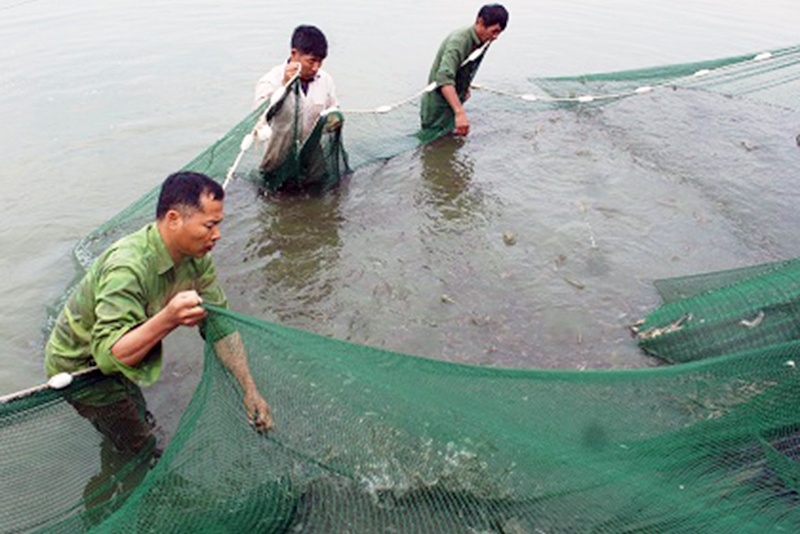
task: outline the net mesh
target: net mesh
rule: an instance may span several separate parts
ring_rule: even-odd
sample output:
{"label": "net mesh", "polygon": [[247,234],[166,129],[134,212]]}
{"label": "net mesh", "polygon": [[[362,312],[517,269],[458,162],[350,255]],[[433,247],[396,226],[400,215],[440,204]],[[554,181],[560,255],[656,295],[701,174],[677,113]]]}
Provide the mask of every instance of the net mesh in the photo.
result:
{"label": "net mesh", "polygon": [[[263,437],[247,426],[238,387],[207,344],[202,378],[161,458],[148,449],[126,455],[110,449],[90,423],[69,404],[69,398],[102,383],[102,376],[80,376],[66,390],[43,389],[0,402],[0,471],[8,491],[0,492],[0,523],[7,532],[615,532],[754,532],[799,530],[800,414],[794,407],[800,388],[795,312],[799,263],[792,260],[656,283],[666,303],[635,328],[642,349],[679,365],[636,370],[583,371],[498,369],[446,363],[343,342],[220,309],[209,309],[209,331],[239,332],[245,344],[253,376],[272,407],[276,430]],[[482,100],[482,104],[508,114],[537,113],[550,106],[600,106],[657,89],[724,94],[743,106],[751,98],[797,112],[800,77],[800,48],[788,48],[756,60],[753,56],[631,72],[533,81],[533,91]],[[359,169],[418,146],[427,140],[417,132],[419,101],[414,99],[385,112],[347,114],[342,134],[351,169]],[[155,189],[78,243],[74,254],[83,268],[113,241],[151,220],[157,193]],[[222,180],[260,115],[255,111],[185,167]],[[243,157],[236,179],[258,179],[259,156],[254,150]]]}
{"label": "net mesh", "polygon": [[766,350],[771,346],[793,341],[800,337],[800,276],[800,261],[794,259],[785,261],[729,271],[661,281],[657,286],[668,302],[650,315],[637,329],[640,346],[649,352],[671,362],[683,362],[722,355],[744,350]]}
{"label": "net mesh", "polygon": [[259,169],[261,179],[268,190],[309,191],[323,192],[336,185],[349,170],[346,153],[342,145],[341,132],[343,124],[343,115],[337,110],[325,110],[316,121],[308,134],[304,136],[300,77],[296,77],[282,90],[282,94],[264,104],[265,117],[271,128],[271,134],[265,141]]}

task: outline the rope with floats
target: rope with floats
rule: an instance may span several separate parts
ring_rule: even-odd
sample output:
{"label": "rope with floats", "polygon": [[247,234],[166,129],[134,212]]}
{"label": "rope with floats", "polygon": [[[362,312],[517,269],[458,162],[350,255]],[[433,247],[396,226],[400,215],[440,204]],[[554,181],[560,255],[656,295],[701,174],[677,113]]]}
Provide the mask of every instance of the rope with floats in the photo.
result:
{"label": "rope with floats", "polygon": [[57,390],[65,388],[71,384],[75,377],[87,376],[100,370],[97,366],[93,366],[73,373],[64,372],[53,375],[46,383],[0,397],[0,405],[22,399],[36,393],[49,389],[53,389]]}
{"label": "rope with floats", "polygon": [[242,158],[246,152],[254,143],[257,139],[266,140],[271,133],[267,122],[274,114],[277,110],[278,105],[284,101],[289,92],[287,89],[299,79],[301,70],[298,64],[297,72],[288,80],[286,84],[279,87],[271,94],[270,102],[251,132],[245,135],[240,144],[240,150],[232,165],[226,173],[226,177],[222,185],[223,189],[227,189]]}
{"label": "rope with floats", "polygon": [[[470,87],[474,89],[514,98],[529,102],[552,103],[588,103],[605,100],[611,100],[649,93],[661,87],[667,87],[685,79],[699,79],[715,73],[723,73],[746,62],[761,62],[782,57],[782,53],[762,52],[748,59],[713,69],[702,69],[695,71],[692,75],[678,77],[652,85],[644,85],[628,91],[598,95],[589,94],[565,97],[557,97],[527,93],[519,94],[474,83]],[[366,109],[344,110],[343,113],[358,114],[383,114],[413,101],[428,92],[433,91],[436,87],[436,83],[431,83],[422,90],[407,98],[393,104],[380,106],[373,109]],[[475,51],[463,62],[462,66],[478,58],[485,50],[486,44]],[[793,53],[790,50],[787,54]]]}
{"label": "rope with floats", "polygon": [[[699,79],[714,74],[723,74],[728,70],[740,66],[744,63],[758,63],[770,60],[777,60],[785,56],[797,53],[797,47],[781,52],[762,52],[749,59],[713,69],[701,69],[689,75],[676,78],[653,85],[644,85],[628,91],[599,95],[588,94],[571,97],[558,97],[542,96],[528,93],[522,94],[487,87],[481,84],[471,84],[472,88],[533,103],[588,103],[604,100],[609,100],[650,93],[659,88],[669,86],[680,80]],[[4,404],[50,388],[61,389],[70,385],[74,377],[88,375],[100,370],[95,366],[73,373],[60,373],[50,378],[47,383],[0,397],[0,404]],[[385,105],[369,110],[348,110],[344,113],[365,114],[383,114],[413,101],[426,93],[434,90],[436,86],[435,81],[410,97],[390,105]],[[229,185],[244,153],[250,148],[258,137],[259,129],[263,125],[260,120],[258,125],[241,140],[240,151],[226,176],[223,186],[224,189]],[[295,82],[299,75],[299,70],[285,86],[278,88],[262,116],[266,119],[271,117],[277,106],[286,96],[287,92],[285,88]],[[488,47],[488,43],[473,52],[462,64],[463,66],[479,58]],[[800,136],[797,143],[800,147]]]}
{"label": "rope with floats", "polygon": [[[696,79],[708,76],[713,73],[721,73],[733,67],[741,66],[742,62],[738,62],[714,69],[700,69],[690,75],[667,80],[653,85],[644,85],[628,91],[598,95],[587,94],[578,96],[564,97],[543,96],[529,93],[519,94],[499,89],[490,88],[480,84],[471,84],[472,88],[529,102],[556,103],[589,103],[597,101],[621,99],[626,97],[649,93],[659,88],[673,85],[679,80]],[[762,52],[743,62],[760,62],[778,57],[770,52]]]}
{"label": "rope with floats", "polygon": [[[701,78],[714,73],[722,73],[731,68],[740,66],[743,62],[736,62],[731,64],[714,69],[701,69],[688,76],[683,76],[668,80],[652,85],[643,85],[627,91],[598,95],[587,94],[567,97],[556,97],[529,93],[519,94],[474,83],[470,87],[474,89],[534,103],[576,103],[580,104],[608,100],[612,100],[650,93],[659,88],[669,86],[680,80]],[[395,109],[415,101],[425,94],[434,91],[437,87],[436,82],[432,82],[421,90],[404,99],[387,105],[383,105],[370,109],[346,109],[341,111],[345,114],[368,114],[379,115],[388,113]],[[233,164],[228,171],[223,187],[227,186],[233,178],[235,172],[245,152],[250,149],[256,139],[260,139],[256,128],[244,137],[240,146],[240,151]],[[490,41],[473,51],[461,64],[462,67],[480,58],[488,49]],[[781,53],[761,52],[744,62],[760,62],[779,58]],[[272,106],[272,102],[265,112],[264,117],[268,118]],[[279,93],[276,100],[284,98],[285,94]],[[262,126],[265,121],[258,121]]]}
{"label": "rope with floats", "polygon": [[[354,114],[383,114],[414,101],[426,93],[434,91],[437,87],[437,82],[431,82],[421,90],[409,97],[389,105],[384,105],[371,109],[359,109],[343,110],[343,113]],[[491,41],[488,41],[474,50],[460,65],[461,68],[478,59],[487,51]]]}
{"label": "rope with floats", "polygon": [[[265,140],[267,136],[263,134],[259,135],[259,131],[265,126],[267,121],[272,117],[274,107],[284,99],[286,95],[285,89],[291,85],[299,77],[300,69],[284,86],[278,87],[270,99],[270,103],[252,131],[244,136],[240,144],[240,150],[232,165],[228,170],[223,185],[223,189],[227,187],[232,180],[244,154],[251,148],[256,140]],[[405,105],[415,100],[424,94],[435,90],[437,86],[436,82],[431,82],[422,90],[407,98],[393,104],[380,106],[376,108],[367,110],[343,110],[343,113],[356,114],[382,114],[387,113],[398,107]],[[480,58],[489,47],[490,41],[488,41],[474,51],[459,65],[462,67]],[[322,118],[333,109],[327,109],[321,113]]]}

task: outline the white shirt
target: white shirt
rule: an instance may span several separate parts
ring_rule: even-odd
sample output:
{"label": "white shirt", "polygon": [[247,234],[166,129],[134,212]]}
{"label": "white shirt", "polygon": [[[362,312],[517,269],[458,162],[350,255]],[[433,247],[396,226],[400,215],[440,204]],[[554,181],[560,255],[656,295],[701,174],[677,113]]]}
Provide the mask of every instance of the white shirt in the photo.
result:
{"label": "white shirt", "polygon": [[[314,127],[323,110],[333,107],[338,107],[338,102],[335,92],[335,87],[333,79],[326,71],[319,69],[314,78],[308,85],[307,94],[300,90],[300,94],[302,121],[302,131],[299,138],[304,140]],[[282,86],[286,64],[282,64],[273,68],[258,80],[255,88],[254,109],[270,98],[276,89]]]}

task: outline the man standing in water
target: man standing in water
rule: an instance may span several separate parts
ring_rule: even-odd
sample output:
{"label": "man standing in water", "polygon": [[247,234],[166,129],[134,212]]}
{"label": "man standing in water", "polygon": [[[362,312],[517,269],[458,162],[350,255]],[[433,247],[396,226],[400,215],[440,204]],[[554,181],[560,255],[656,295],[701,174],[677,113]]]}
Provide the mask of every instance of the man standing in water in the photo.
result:
{"label": "man standing in water", "polygon": [[[162,339],[180,326],[199,326],[202,336],[213,336],[204,329],[206,314],[203,302],[226,307],[227,301],[217,282],[213,261],[208,255],[220,237],[219,225],[223,218],[224,191],[220,185],[205,175],[192,172],[179,172],[168,177],[163,183],[156,211],[156,221],[114,243],[97,259],[72,293],[57,320],[46,346],[45,364],[48,375],[79,371],[96,365],[107,378],[89,391],[69,398],[70,403],[121,451],[136,453],[146,447],[154,447],[153,423],[148,418],[139,385],[151,385],[158,379],[162,366]],[[247,417],[260,432],[271,428],[270,410],[250,375],[243,344],[237,331],[212,337],[219,358],[241,385]]]}
{"label": "man standing in water", "polygon": [[[290,54],[287,61],[274,67],[258,80],[255,89],[253,108],[257,108],[266,101],[275,98],[277,105],[266,121],[271,131],[260,167],[261,172],[269,172],[281,165],[297,140],[302,144],[312,132],[324,111],[338,107],[334,81],[331,75],[321,68],[328,52],[328,45],[325,35],[317,27],[309,25],[300,25],[292,32]],[[286,86],[297,75],[300,86],[296,94]],[[277,94],[286,95],[286,103],[278,100]],[[330,129],[336,128],[335,120],[331,119]],[[297,107],[300,111],[296,117],[295,111]]]}
{"label": "man standing in water", "polygon": [[328,52],[328,45],[325,35],[316,26],[300,25],[293,31],[289,59],[284,63],[276,66],[259,79],[256,85],[253,105],[255,109],[272,96],[278,88],[285,86],[299,71],[299,80],[301,88],[301,105],[303,132],[300,137],[304,138],[313,128],[323,110],[333,107],[338,107],[334,81],[331,75],[321,68]]}
{"label": "man standing in water", "polygon": [[508,11],[501,4],[488,4],[481,8],[473,25],[453,32],[442,43],[437,53],[430,72],[428,82],[435,84],[435,89],[424,93],[421,104],[421,124],[424,129],[439,131],[453,130],[456,135],[467,135],[469,131],[469,121],[463,107],[470,94],[469,90],[470,84],[476,73],[482,56],[464,65],[464,61],[479,47],[486,46],[497,38],[506,27],[508,20]]}

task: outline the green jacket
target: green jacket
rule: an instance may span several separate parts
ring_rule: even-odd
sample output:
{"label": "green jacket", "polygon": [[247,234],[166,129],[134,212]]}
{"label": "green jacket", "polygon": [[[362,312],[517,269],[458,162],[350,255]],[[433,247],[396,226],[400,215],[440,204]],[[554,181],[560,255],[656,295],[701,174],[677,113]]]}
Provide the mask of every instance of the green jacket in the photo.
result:
{"label": "green jacket", "polygon": [[445,85],[454,85],[462,103],[476,72],[482,57],[462,67],[462,63],[482,44],[475,31],[474,25],[453,31],[441,44],[430,71],[428,82],[436,83],[436,89],[423,95],[421,105],[421,124],[424,129],[452,130],[454,126],[454,114],[448,103],[441,94],[440,88]]}
{"label": "green jacket", "polygon": [[227,306],[226,297],[217,283],[214,265],[210,257],[184,259],[180,265],[175,265],[154,222],[114,243],[94,263],[72,293],[56,321],[45,349],[45,368],[49,376],[61,372],[73,372],[97,365],[105,375],[120,374],[138,385],[150,385],[158,379],[162,366],[161,343],[157,344],[140,364],[135,367],[124,365],[111,354],[111,347],[126,333],[147,320],[163,309],[172,297],[180,291],[195,289],[207,304]]}

